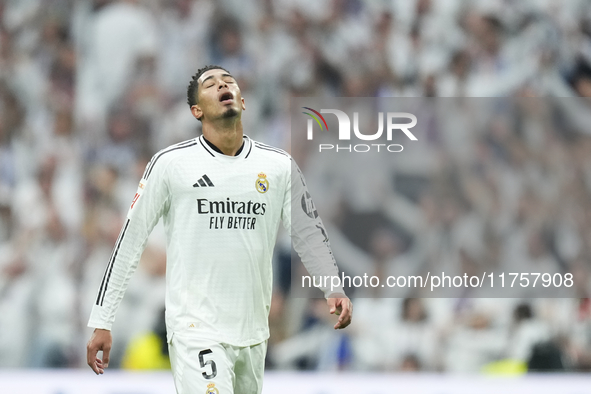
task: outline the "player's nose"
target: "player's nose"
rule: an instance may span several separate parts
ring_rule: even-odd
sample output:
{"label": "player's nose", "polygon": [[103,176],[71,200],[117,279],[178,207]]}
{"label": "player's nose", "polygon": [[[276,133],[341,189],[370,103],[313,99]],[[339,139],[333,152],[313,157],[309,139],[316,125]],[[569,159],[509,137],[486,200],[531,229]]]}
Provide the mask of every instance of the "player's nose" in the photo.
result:
{"label": "player's nose", "polygon": [[224,80],[220,79],[218,82],[218,91],[224,88],[228,88],[228,86],[226,82]]}

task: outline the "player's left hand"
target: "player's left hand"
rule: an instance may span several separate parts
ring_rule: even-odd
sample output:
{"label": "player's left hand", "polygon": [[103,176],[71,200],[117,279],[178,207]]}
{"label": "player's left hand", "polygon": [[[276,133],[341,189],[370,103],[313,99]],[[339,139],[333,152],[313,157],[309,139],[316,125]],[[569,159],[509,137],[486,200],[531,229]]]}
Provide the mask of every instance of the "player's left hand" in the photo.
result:
{"label": "player's left hand", "polygon": [[336,294],[331,294],[327,299],[327,303],[330,309],[330,314],[335,314],[340,317],[334,327],[336,329],[342,329],[346,327],[351,323],[353,307],[352,303],[348,297],[341,293]]}

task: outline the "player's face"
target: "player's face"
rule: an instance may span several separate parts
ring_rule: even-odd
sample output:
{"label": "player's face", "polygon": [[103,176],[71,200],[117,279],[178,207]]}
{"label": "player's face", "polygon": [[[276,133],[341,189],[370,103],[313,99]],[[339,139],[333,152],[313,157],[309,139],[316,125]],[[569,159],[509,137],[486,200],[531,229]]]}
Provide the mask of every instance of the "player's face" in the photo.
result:
{"label": "player's face", "polygon": [[198,99],[198,104],[194,105],[191,109],[194,116],[203,120],[212,120],[235,117],[240,115],[245,108],[244,100],[241,96],[241,92],[234,78],[224,70],[218,69],[214,69],[206,72],[199,78]]}

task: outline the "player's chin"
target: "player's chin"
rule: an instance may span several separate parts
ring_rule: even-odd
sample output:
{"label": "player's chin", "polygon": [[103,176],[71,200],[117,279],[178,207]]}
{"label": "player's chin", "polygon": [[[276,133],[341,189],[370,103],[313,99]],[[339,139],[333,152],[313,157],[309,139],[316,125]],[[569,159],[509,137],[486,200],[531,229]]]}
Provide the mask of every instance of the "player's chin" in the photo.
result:
{"label": "player's chin", "polygon": [[222,117],[225,118],[232,118],[238,116],[239,112],[236,108],[232,107],[228,107],[223,113]]}

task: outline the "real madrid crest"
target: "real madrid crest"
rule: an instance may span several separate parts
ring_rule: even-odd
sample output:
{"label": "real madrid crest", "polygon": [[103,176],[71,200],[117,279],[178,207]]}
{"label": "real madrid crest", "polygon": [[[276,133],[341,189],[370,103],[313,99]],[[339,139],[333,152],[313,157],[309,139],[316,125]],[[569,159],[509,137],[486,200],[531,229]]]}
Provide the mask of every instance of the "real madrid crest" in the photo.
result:
{"label": "real madrid crest", "polygon": [[255,187],[258,192],[261,193],[266,193],[269,189],[269,183],[267,179],[267,175],[262,172],[258,174],[258,177],[255,183]]}
{"label": "real madrid crest", "polygon": [[219,394],[219,392],[217,388],[215,387],[215,383],[211,383],[207,385],[207,389],[205,394]]}

